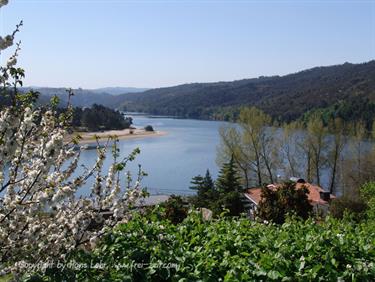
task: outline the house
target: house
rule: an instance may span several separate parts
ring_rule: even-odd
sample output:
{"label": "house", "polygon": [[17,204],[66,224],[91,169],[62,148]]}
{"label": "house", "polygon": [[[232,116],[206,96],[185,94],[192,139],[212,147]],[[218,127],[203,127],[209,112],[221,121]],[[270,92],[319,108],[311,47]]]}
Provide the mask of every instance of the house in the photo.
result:
{"label": "house", "polygon": [[[329,202],[336,197],[320,187],[306,182],[304,179],[292,177],[290,180],[296,183],[296,188],[298,189],[303,187],[307,188],[309,192],[308,197],[309,202],[313,207],[313,211],[317,214],[327,214],[329,207]],[[245,200],[244,204],[248,211],[250,217],[253,218],[256,210],[261,200],[261,192],[262,188],[249,188],[245,190],[244,195]],[[266,187],[273,190],[277,189],[282,185],[278,184],[271,184]]]}

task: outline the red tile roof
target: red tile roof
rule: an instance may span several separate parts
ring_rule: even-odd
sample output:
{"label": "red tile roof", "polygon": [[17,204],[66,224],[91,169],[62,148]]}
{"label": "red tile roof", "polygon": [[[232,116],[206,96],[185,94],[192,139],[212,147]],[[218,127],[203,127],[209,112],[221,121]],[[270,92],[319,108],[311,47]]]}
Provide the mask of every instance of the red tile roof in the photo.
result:
{"label": "red tile roof", "polygon": [[[296,185],[297,189],[302,188],[304,185],[309,191],[308,198],[311,203],[311,204],[315,205],[317,204],[324,205],[328,204],[328,202],[321,199],[320,195],[321,194],[319,193],[324,191],[321,187],[313,185],[309,183],[296,183]],[[261,188],[248,188],[245,193],[246,197],[253,202],[258,205],[261,199]],[[270,189],[276,189],[282,185],[279,184],[271,184],[267,186]],[[331,194],[329,198],[334,200],[335,196]]]}

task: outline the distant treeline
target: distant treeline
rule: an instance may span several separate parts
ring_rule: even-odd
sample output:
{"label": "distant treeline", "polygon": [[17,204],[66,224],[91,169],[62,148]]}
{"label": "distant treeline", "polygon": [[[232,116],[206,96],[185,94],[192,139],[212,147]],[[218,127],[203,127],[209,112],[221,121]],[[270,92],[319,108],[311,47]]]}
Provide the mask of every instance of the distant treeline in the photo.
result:
{"label": "distant treeline", "polygon": [[[125,129],[130,127],[132,123],[132,117],[125,117],[121,112],[105,107],[101,105],[94,104],[91,108],[82,108],[78,107],[74,108],[73,113],[73,117],[72,124],[73,128],[81,130],[93,131],[110,130],[118,130]],[[67,109],[59,109],[59,113],[65,110]]]}
{"label": "distant treeline", "polygon": [[[130,127],[132,123],[132,117],[126,117],[120,112],[102,105],[94,104],[90,107],[73,107],[73,113],[72,126],[74,129],[91,131],[112,130],[117,130],[126,129]],[[49,101],[44,101],[44,103],[40,103],[40,100],[34,105],[42,109],[46,109],[54,103],[56,103],[56,114],[61,114],[67,110],[61,102],[59,98],[56,96]],[[12,92],[6,91],[0,91],[0,109],[10,106],[12,103]],[[22,96],[31,95],[35,95],[35,101],[40,96],[38,92],[29,91],[31,92],[21,93],[16,94]]]}
{"label": "distant treeline", "polygon": [[359,97],[355,98],[354,97],[347,100],[343,100],[336,103],[331,106],[310,111],[305,114],[301,119],[306,123],[310,119],[312,115],[318,114],[321,115],[324,123],[324,125],[328,125],[329,121],[335,118],[341,118],[345,123],[356,122],[363,122],[367,130],[370,131],[375,120],[375,103],[370,101],[368,98],[363,98]]}
{"label": "distant treeline", "polygon": [[[368,98],[356,97],[351,97],[346,100],[342,100],[330,106],[323,108],[318,108],[310,110],[297,119],[295,121],[302,121],[305,125],[311,118],[311,117],[317,114],[321,116],[326,127],[331,119],[340,118],[344,123],[355,122],[363,122],[367,130],[370,131],[375,120],[375,102],[370,101]],[[238,120],[241,107],[225,107],[223,108],[218,108],[213,110],[210,116],[206,116],[215,120],[232,121],[234,122]],[[285,120],[273,117],[274,122],[281,124]]]}

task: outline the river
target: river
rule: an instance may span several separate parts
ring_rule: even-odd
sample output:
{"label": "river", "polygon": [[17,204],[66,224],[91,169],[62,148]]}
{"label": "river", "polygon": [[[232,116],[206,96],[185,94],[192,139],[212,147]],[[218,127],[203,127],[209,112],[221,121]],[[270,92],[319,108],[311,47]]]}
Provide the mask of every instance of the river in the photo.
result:
{"label": "river", "polygon": [[[191,178],[199,174],[204,175],[208,168],[214,179],[217,177],[219,168],[216,163],[217,148],[220,142],[219,132],[219,128],[227,122],[184,119],[172,118],[173,117],[148,116],[136,114],[132,116],[135,127],[142,128],[147,125],[151,125],[155,130],[167,132],[167,135],[155,137],[148,137],[136,139],[120,140],[119,145],[122,157],[128,154],[137,147],[142,151],[136,159],[128,168],[133,174],[135,178],[138,170],[138,164],[142,164],[143,170],[149,174],[143,179],[142,183],[151,195],[162,194],[176,194],[183,195],[194,194],[193,190],[189,189]],[[82,153],[80,161],[87,166],[93,165],[97,157],[96,150],[87,150]],[[327,166],[321,169],[321,184],[327,189],[329,182],[329,170]],[[90,182],[84,188],[80,190],[79,195],[89,195]],[[104,165],[106,170],[110,166],[111,160],[107,159]],[[349,154],[349,144],[344,151],[344,156]],[[366,147],[370,148],[370,142],[365,142]],[[82,173],[82,170],[78,169],[76,175]],[[336,193],[341,194],[340,188]],[[282,133],[279,130],[277,134]],[[127,178],[123,175],[123,179]]]}
{"label": "river", "polygon": [[[226,122],[183,119],[179,119],[168,117],[156,117],[141,115],[133,115],[134,126],[142,128],[147,125],[152,125],[154,129],[167,132],[166,136],[139,138],[140,139],[119,140],[119,147],[123,157],[135,148],[139,147],[141,152],[136,159],[128,168],[135,176],[138,164],[142,165],[143,170],[147,172],[148,176],[143,179],[142,183],[147,189],[150,194],[181,194],[185,195],[195,193],[189,189],[191,178],[199,174],[204,174],[208,168],[215,179],[219,171],[216,162],[216,157],[217,147],[220,141],[219,136],[219,128]],[[87,150],[82,153],[81,158],[81,162],[88,166],[94,164],[96,157],[96,150]],[[108,159],[105,163],[105,167],[108,168],[110,162]],[[82,191],[83,194],[88,191]]]}

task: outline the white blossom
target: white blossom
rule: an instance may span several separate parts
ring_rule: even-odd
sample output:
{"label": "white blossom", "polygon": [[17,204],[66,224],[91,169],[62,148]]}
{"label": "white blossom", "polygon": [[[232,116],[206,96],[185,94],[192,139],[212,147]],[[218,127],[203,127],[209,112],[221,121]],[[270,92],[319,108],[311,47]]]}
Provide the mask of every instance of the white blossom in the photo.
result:
{"label": "white blossom", "polygon": [[[5,261],[13,263],[8,267],[0,270],[4,273],[13,272],[14,277],[26,270],[25,265],[37,262],[46,263],[56,260],[64,260],[68,252],[85,243],[95,246],[108,227],[113,227],[121,221],[126,220],[129,209],[142,194],[141,186],[138,180],[133,184],[130,173],[125,176],[127,184],[121,185],[120,174],[116,172],[117,162],[115,157],[108,171],[104,171],[103,164],[107,156],[107,148],[97,148],[97,159],[94,165],[76,176],[81,150],[76,151],[66,141],[68,127],[59,120],[53,110],[44,111],[33,106],[29,102],[20,100],[17,104],[0,111],[0,269],[4,266]],[[14,79],[8,69],[17,64],[17,51],[4,66],[0,68],[0,81],[6,87],[9,79]],[[87,185],[88,179],[94,179],[92,190],[92,197],[79,198],[75,196],[77,191]],[[0,51],[13,45],[14,36],[8,35],[0,38]],[[114,214],[111,218],[105,218],[100,209],[105,209]],[[87,228],[94,222],[98,223],[97,229]],[[0,0],[0,7],[6,5],[8,1]],[[134,151],[127,158],[130,162],[134,157]],[[117,140],[111,140],[116,144]]]}
{"label": "white blossom", "polygon": [[13,56],[8,60],[7,65],[8,68],[15,66],[17,64],[17,60],[15,56]]}
{"label": "white blossom", "polygon": [[4,38],[0,36],[0,51],[3,50],[4,50],[12,46],[13,44],[14,39],[12,35],[8,35],[4,37]]}
{"label": "white blossom", "polygon": [[7,5],[9,1],[7,0],[0,0],[0,8],[3,6]]}

